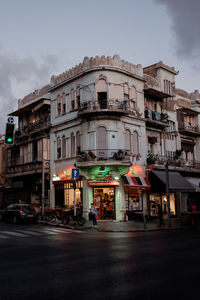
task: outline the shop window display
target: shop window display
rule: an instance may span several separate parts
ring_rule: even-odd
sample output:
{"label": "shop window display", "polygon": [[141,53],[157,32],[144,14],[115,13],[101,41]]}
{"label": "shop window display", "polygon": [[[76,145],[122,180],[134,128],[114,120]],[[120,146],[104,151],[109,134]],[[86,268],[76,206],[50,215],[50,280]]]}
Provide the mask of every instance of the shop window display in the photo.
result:
{"label": "shop window display", "polygon": [[[159,203],[161,205],[163,213],[164,216],[168,214],[167,199],[167,195],[165,194],[160,194],[154,193],[156,194],[151,194],[149,195],[150,207],[150,216],[155,217],[159,216],[158,215],[158,210],[157,208]],[[170,193],[169,197],[170,199],[170,212],[171,216],[176,215],[175,195],[174,193]]]}
{"label": "shop window display", "polygon": [[115,188],[113,187],[106,187],[102,188],[94,188],[94,203],[97,208],[98,206],[99,213],[99,217],[96,219],[102,219],[106,220],[111,219],[115,219]]}

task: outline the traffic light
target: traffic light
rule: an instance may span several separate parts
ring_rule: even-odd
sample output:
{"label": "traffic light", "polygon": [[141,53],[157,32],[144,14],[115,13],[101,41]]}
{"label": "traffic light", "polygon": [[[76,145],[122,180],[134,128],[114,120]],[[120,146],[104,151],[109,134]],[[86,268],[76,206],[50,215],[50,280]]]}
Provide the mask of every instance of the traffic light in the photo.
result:
{"label": "traffic light", "polygon": [[13,143],[14,131],[15,124],[13,124],[7,123],[6,126],[5,141],[6,142],[4,143],[11,144]]}

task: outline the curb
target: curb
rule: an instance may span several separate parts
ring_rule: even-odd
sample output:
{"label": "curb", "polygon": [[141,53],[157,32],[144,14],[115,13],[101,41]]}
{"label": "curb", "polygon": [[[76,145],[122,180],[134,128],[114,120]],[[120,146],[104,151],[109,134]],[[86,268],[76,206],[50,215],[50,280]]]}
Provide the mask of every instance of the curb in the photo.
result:
{"label": "curb", "polygon": [[[145,232],[162,231],[168,231],[175,230],[186,229],[186,228],[180,227],[161,228],[157,228],[147,229],[149,228],[143,229],[144,228],[136,229],[132,229],[124,230],[118,229],[120,230],[111,229],[105,230],[107,229],[101,229],[97,227],[98,228],[90,227],[81,227],[83,228],[78,227],[78,228],[68,225],[66,225],[58,223],[53,223],[45,221],[39,221],[38,223],[43,225],[47,225],[57,227],[62,227],[67,228],[73,230],[78,230],[85,231],[94,230],[100,232]],[[191,229],[190,228],[187,228],[187,229]],[[194,229],[195,228],[191,228],[192,229]]]}

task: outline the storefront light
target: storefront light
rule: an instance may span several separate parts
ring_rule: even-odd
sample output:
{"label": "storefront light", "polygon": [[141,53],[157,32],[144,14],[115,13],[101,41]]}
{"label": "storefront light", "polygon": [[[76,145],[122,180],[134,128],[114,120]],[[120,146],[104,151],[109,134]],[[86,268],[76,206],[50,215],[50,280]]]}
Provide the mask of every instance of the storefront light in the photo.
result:
{"label": "storefront light", "polygon": [[60,177],[58,175],[54,174],[53,175],[53,179],[51,180],[56,181],[60,180]]}
{"label": "storefront light", "polygon": [[119,180],[119,177],[115,176],[117,177],[114,177],[115,180]]}

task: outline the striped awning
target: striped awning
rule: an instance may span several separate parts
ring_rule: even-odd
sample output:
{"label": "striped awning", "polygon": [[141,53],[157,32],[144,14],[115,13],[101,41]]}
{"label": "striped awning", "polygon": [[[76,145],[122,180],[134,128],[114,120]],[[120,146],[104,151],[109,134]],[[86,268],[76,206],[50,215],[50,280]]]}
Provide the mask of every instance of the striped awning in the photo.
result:
{"label": "striped awning", "polygon": [[149,181],[147,177],[134,177],[126,176],[122,176],[125,184],[125,188],[131,190],[150,190],[150,186],[151,188]]}

